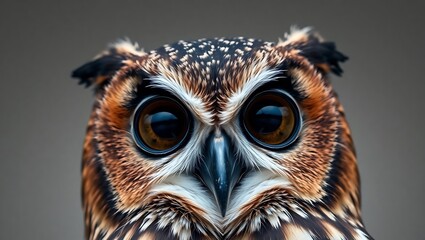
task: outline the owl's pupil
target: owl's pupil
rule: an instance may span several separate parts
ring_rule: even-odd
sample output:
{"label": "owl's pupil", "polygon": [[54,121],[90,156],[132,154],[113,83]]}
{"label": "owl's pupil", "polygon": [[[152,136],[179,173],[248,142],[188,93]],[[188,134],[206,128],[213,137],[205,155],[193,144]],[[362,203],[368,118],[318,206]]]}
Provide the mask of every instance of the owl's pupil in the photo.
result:
{"label": "owl's pupil", "polygon": [[150,117],[150,124],[152,129],[158,137],[168,139],[175,139],[178,135],[180,122],[178,118],[172,113],[168,112],[159,112],[152,114]]}
{"label": "owl's pupil", "polygon": [[253,125],[254,131],[255,131],[260,134],[268,134],[273,132],[277,130],[281,124],[283,117],[284,108],[283,107],[273,106],[266,106],[261,108],[254,114],[253,119]]}

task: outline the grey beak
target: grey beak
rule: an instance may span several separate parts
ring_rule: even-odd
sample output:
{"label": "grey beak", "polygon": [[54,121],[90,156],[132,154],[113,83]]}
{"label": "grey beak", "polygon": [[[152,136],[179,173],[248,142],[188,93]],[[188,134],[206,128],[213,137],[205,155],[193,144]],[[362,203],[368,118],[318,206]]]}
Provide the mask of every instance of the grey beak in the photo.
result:
{"label": "grey beak", "polygon": [[239,179],[241,174],[241,169],[238,165],[234,155],[233,147],[228,136],[220,131],[217,131],[211,135],[207,140],[205,146],[205,153],[204,158],[199,167],[199,173],[202,180],[213,194],[223,217],[225,216],[231,193]]}

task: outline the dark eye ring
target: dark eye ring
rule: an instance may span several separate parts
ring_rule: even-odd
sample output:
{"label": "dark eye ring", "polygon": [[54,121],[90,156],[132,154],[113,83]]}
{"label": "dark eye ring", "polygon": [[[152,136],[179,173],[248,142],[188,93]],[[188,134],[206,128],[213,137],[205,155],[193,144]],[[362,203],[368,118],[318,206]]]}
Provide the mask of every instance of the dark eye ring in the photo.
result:
{"label": "dark eye ring", "polygon": [[267,90],[259,93],[250,98],[240,114],[240,123],[247,138],[261,147],[272,150],[281,150],[287,147],[296,141],[301,131],[302,125],[302,118],[300,109],[295,100],[289,93],[279,89],[274,89],[272,90]]}
{"label": "dark eye ring", "polygon": [[190,115],[184,106],[176,100],[172,98],[164,96],[149,96],[142,100],[135,110],[131,122],[131,132],[134,141],[139,148],[148,155],[161,156],[169,154],[180,148],[186,143],[191,132],[192,124],[192,120]]}

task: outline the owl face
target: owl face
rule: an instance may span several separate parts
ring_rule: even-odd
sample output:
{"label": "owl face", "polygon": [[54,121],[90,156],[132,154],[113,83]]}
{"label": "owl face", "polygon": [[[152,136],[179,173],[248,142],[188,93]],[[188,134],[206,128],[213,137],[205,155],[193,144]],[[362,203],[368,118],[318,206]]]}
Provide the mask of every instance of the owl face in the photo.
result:
{"label": "owl face", "polygon": [[119,42],[93,60],[73,72],[83,83],[96,85],[96,100],[90,120],[83,154],[83,204],[85,212],[87,238],[142,237],[155,239],[159,237],[189,239],[254,238],[264,236],[292,239],[302,236],[339,236],[349,238],[360,238],[368,236],[361,223],[359,201],[359,182],[353,146],[342,108],[327,78],[328,72],[341,73],[338,62],[347,58],[337,51],[332,43],[322,41],[320,37],[306,28],[293,32],[277,44],[254,39],[238,38],[203,39],[189,42],[182,41],[145,53],[128,42]]}

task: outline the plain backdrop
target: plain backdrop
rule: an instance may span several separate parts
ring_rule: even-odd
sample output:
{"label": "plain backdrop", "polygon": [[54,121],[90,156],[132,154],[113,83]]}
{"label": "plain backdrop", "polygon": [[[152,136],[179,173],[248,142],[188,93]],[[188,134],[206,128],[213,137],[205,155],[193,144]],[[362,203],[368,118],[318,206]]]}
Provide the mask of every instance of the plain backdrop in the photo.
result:
{"label": "plain backdrop", "polygon": [[83,221],[80,203],[80,160],[86,125],[94,98],[93,92],[78,85],[76,80],[70,78],[71,71],[90,59],[118,38],[129,37],[147,50],[182,39],[189,40],[204,37],[243,36],[275,41],[294,25],[315,27],[325,38],[336,42],[339,49],[351,58],[341,66],[345,71],[342,79],[333,75],[332,80],[344,106],[355,140],[362,183],[362,206],[364,222],[369,232],[377,239],[423,239],[424,218],[425,148],[424,108],[425,100],[424,58],[425,54],[425,1],[358,1],[350,0],[234,1],[206,1],[202,0],[158,1],[5,1],[0,2],[0,151],[0,239],[83,239]]}

